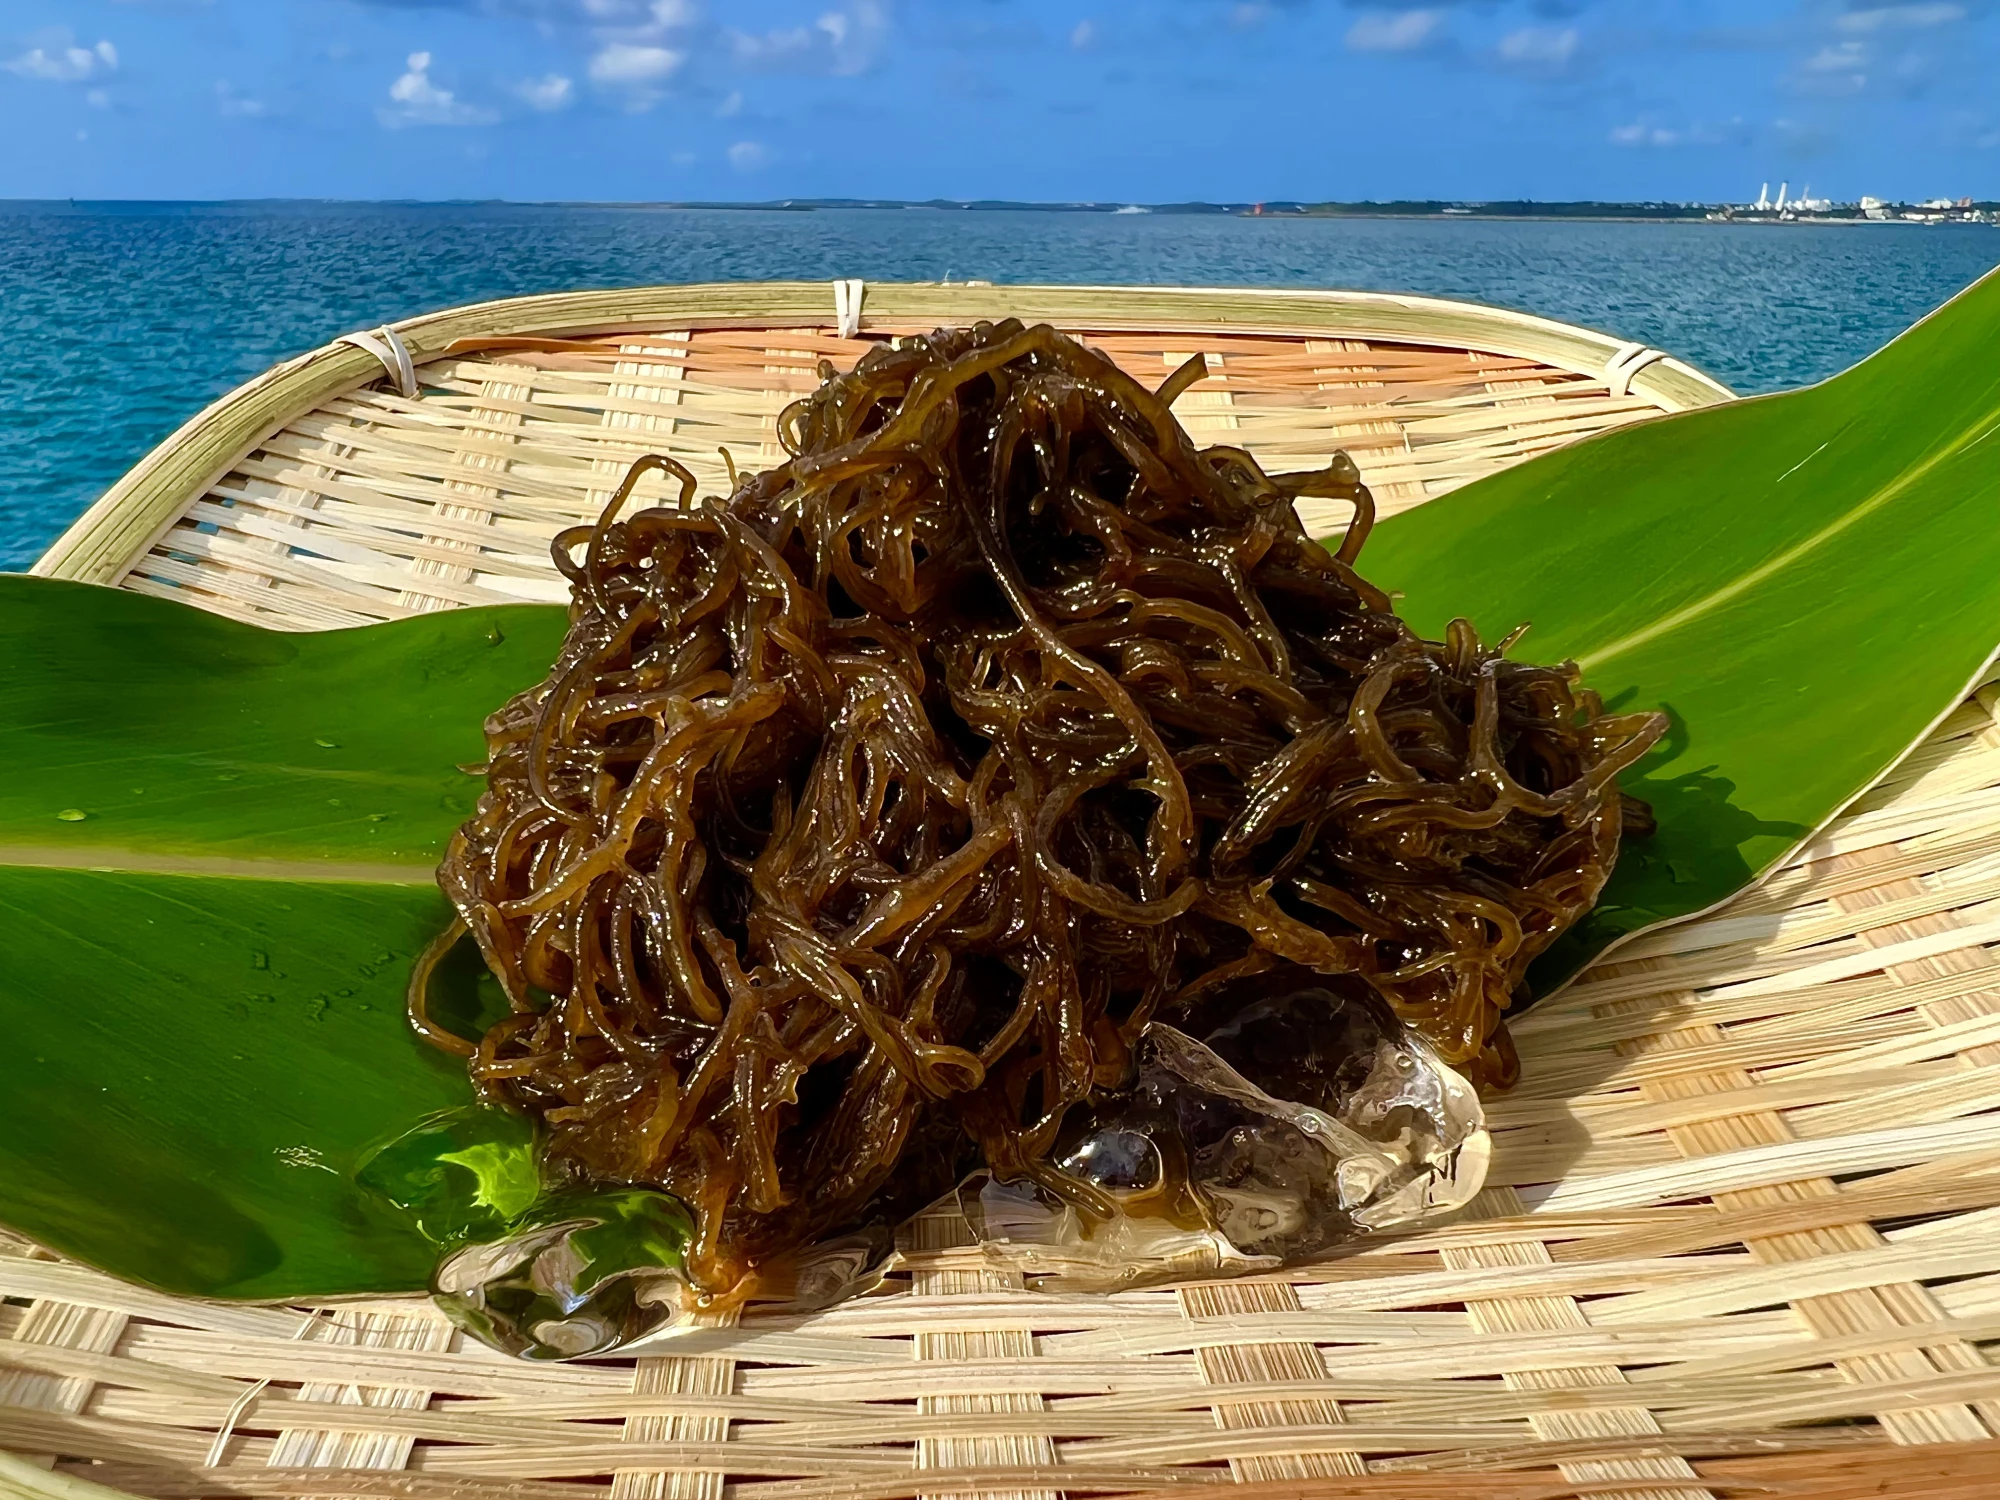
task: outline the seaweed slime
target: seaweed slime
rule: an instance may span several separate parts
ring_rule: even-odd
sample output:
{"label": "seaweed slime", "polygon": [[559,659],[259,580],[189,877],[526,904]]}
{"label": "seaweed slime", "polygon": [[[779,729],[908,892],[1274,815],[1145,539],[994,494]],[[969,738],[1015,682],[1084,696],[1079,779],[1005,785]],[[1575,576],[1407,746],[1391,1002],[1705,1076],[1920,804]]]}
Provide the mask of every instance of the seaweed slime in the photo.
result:
{"label": "seaweed slime", "polygon": [[[761,1264],[867,1219],[914,1210],[974,1165],[1101,1212],[1102,1189],[1056,1165],[1066,1117],[1130,1085],[1144,1028],[1327,984],[1385,1006],[1480,1085],[1505,1087],[1518,1069],[1501,1017],[1534,957],[1592,905],[1614,865],[1622,827],[1647,815],[1614,781],[1663,731],[1658,714],[1608,716],[1573,668],[1517,664],[1455,620],[1441,643],[1418,639],[1353,567],[1373,520],[1372,500],[1345,454],[1317,473],[1268,475],[1239,447],[1196,447],[1168,406],[1203,370],[1198,357],[1152,391],[1068,336],[1009,320],[880,345],[781,416],[787,461],[710,499],[674,460],[642,458],[596,524],[559,535],[553,555],[573,586],[572,624],[551,675],[488,719],[487,788],[439,872],[460,919],[431,958],[469,929],[513,1007],[474,1044],[427,1019],[428,961],[412,983],[412,1022],[429,1041],[463,1055],[483,1097],[540,1118],[550,1161],[585,1179],[664,1186],[694,1210],[688,1274],[708,1295],[727,1296]],[[1334,552],[1304,533],[1292,503],[1303,494],[1351,501],[1354,519]],[[678,479],[678,501],[619,515],[648,471]]]}

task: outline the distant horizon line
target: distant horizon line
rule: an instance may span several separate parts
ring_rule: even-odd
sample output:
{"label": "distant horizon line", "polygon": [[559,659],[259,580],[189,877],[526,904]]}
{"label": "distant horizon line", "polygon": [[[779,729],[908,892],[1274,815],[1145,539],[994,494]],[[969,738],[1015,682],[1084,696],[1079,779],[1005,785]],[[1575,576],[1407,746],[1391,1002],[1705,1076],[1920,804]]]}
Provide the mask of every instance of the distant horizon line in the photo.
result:
{"label": "distant horizon line", "polygon": [[[1307,199],[1141,201],[1120,198],[1048,200],[977,198],[792,197],[777,199],[550,199],[494,197],[363,197],[266,195],[229,198],[116,198],[0,196],[0,207],[135,209],[284,206],[443,208],[505,207],[571,209],[790,212],[853,210],[1023,211],[1116,214],[1213,215],[1251,217],[1543,218],[1564,219],[1610,218],[1661,222],[1686,221],[1724,210],[1750,210],[1754,205],[1736,200],[1475,198]],[[1892,209],[1916,208],[1934,200],[1870,199]],[[1973,199],[1968,206],[1980,210],[2000,209],[2000,199]],[[1857,201],[1834,203],[1832,207],[1855,208]]]}

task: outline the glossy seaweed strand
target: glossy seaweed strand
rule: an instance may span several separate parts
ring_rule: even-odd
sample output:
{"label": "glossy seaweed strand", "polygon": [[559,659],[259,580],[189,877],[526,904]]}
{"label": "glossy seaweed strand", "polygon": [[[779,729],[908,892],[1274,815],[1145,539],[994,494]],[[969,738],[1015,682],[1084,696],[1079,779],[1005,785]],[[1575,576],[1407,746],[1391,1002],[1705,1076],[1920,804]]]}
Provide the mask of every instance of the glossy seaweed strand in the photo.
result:
{"label": "glossy seaweed strand", "polygon": [[[1243,449],[1195,446],[1167,403],[1202,373],[1191,361],[1154,392],[1055,329],[1006,321],[880,345],[780,417],[788,460],[712,499],[670,458],[641,459],[596,524],[561,534],[554,555],[575,592],[568,638],[548,677],[488,719],[487,792],[453,841],[439,878],[513,1005],[475,1044],[438,1036],[413,985],[413,1019],[436,1044],[461,1051],[483,1096],[541,1120],[551,1163],[590,1180],[659,1184],[694,1211],[688,1274],[714,1298],[750,1285],[756,1267],[854,1224],[901,1218],[979,1162],[1092,1209],[1096,1191],[1050,1163],[1066,1115],[1128,1082],[1144,1027],[1309,971],[1368,989],[1480,1083],[1504,1087],[1517,1069],[1501,1018],[1530,961],[1591,905],[1611,870],[1632,804],[1615,782],[1664,730],[1659,714],[1607,715],[1573,668],[1516,664],[1454,621],[1442,643],[1418,640],[1355,569],[1373,504],[1345,454],[1315,473],[1268,476]],[[1336,553],[1304,534],[1292,505],[1304,494],[1348,499],[1356,514]],[[622,513],[648,472],[679,480],[675,502]]]}

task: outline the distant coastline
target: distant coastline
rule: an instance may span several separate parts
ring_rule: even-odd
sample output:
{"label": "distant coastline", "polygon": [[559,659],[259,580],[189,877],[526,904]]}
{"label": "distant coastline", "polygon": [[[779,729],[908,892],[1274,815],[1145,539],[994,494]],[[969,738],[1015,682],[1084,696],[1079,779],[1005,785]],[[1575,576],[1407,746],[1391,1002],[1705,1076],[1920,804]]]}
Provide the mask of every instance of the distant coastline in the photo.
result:
{"label": "distant coastline", "polygon": [[1905,203],[1869,199],[1839,205],[1815,199],[1810,205],[1772,208],[1717,202],[1480,200],[1301,201],[1136,203],[1116,201],[1034,202],[1010,200],[790,199],[764,202],[703,201],[650,206],[776,212],[808,212],[827,209],[927,210],[956,212],[1009,211],[1262,217],[1427,220],[1477,219],[1485,221],[1830,224],[2000,222],[2000,200]]}
{"label": "distant coastline", "polygon": [[2000,223],[2000,200],[1936,200],[1908,203],[1869,199],[1850,204],[1813,200],[1780,208],[1718,202],[1482,200],[1406,200],[1141,203],[1123,200],[1042,202],[999,199],[796,198],[779,200],[519,200],[513,199],[363,200],[288,198],[283,199],[167,200],[0,199],[0,208],[145,215],[163,212],[271,208],[556,208],[575,211],[663,211],[688,210],[802,214],[825,210],[1072,213],[1076,214],[1552,222],[1706,223],[1828,225],[1890,223]]}

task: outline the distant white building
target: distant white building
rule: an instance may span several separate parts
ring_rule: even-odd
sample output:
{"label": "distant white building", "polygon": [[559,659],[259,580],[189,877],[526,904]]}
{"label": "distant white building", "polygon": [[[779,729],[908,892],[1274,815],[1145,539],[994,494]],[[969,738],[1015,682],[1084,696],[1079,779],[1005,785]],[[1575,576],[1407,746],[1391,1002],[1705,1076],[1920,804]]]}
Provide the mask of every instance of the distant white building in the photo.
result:
{"label": "distant white building", "polygon": [[1919,206],[1926,210],[1944,210],[1953,208],[1957,206],[1953,199],[1940,197],[1922,202]]}

